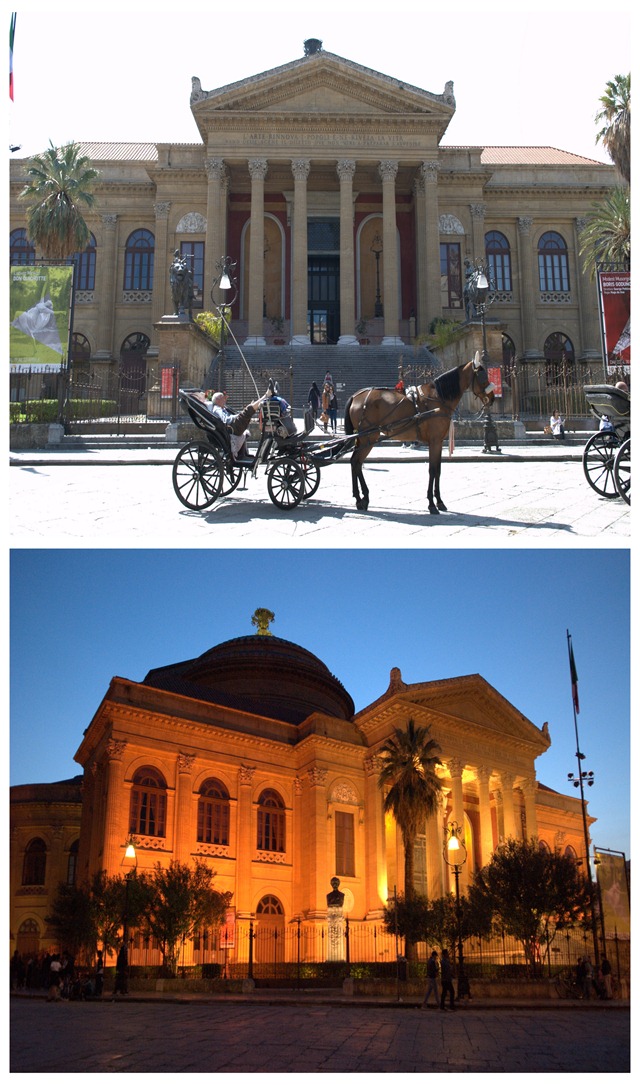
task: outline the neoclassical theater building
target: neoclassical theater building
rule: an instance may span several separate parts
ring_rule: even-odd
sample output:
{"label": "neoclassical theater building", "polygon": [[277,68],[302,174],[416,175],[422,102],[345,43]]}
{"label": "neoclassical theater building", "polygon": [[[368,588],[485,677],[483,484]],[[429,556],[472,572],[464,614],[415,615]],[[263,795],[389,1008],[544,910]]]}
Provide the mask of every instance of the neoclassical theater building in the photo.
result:
{"label": "neoclassical theater building", "polygon": [[[403,844],[394,819],[383,811],[378,751],[395,726],[428,725],[441,750],[442,804],[425,824],[416,846],[416,888],[433,899],[453,890],[453,876],[442,855],[447,825],[454,820],[463,829],[468,858],[461,872],[461,890],[503,839],[538,837],[543,847],[578,857],[585,852],[580,800],[548,789],[536,779],[536,762],[550,746],[549,725],[533,723],[478,674],[406,683],[397,667],[380,682],[381,696],[356,713],[351,695],[320,659],[300,645],[270,634],[264,622],[257,632],[220,643],[195,658],[155,668],[141,682],[114,676],[84,733],[75,756],[82,777],[59,783],[13,787],[11,798],[11,947],[36,952],[52,943],[45,916],[59,881],[86,882],[97,871],[126,875],[125,848],[130,838],[135,841],[138,870],[202,858],[216,871],[215,887],[232,892],[229,925],[252,921],[271,930],[302,922],[309,946],[326,925],[330,879],[339,877],[346,915],[364,927],[378,925],[387,899],[404,890]],[[197,959],[198,945],[187,945],[182,952],[187,963]],[[231,950],[242,953],[239,939]]]}
{"label": "neoclassical theater building", "polygon": [[[465,261],[487,260],[496,288],[490,316],[502,333],[504,359],[577,365],[598,364],[602,356],[596,287],[584,271],[579,252],[580,223],[616,182],[615,168],[554,147],[451,146],[443,142],[457,106],[451,82],[440,92],[426,91],[327,51],[318,39],[307,40],[302,58],[216,89],[204,90],[199,77],[192,80],[190,107],[201,138],[198,143],[82,143],[81,148],[100,172],[95,209],[88,216],[92,242],[79,254],[72,357],[90,363],[95,373],[128,357],[158,354],[159,322],[173,311],[168,271],[176,249],[192,264],[196,289],[195,311],[224,300],[216,281],[223,256],[234,260],[239,290],[231,312],[234,335],[247,349],[281,345],[286,358],[294,347],[352,346],[364,377],[367,372],[366,346],[412,347],[438,317],[464,321]],[[18,201],[28,160],[11,161],[11,262],[30,262],[38,256],[25,234],[25,206]]]}

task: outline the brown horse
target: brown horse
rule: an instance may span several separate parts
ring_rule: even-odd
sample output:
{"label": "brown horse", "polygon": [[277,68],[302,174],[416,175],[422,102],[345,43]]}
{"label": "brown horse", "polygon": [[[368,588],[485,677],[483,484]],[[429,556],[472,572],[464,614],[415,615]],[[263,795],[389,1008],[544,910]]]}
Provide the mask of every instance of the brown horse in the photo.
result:
{"label": "brown horse", "polygon": [[429,445],[429,482],[428,491],[429,513],[436,514],[447,509],[440,496],[440,476],[443,441],[447,435],[453,414],[464,392],[469,389],[488,407],[494,400],[494,386],[490,384],[486,368],[480,360],[480,352],[476,352],[474,359],[437,377],[434,382],[416,387],[411,395],[390,389],[370,388],[359,391],[350,398],[345,409],[345,434],[357,434],[357,440],[351,460],[353,494],[358,509],[367,510],[369,503],[369,491],[364,480],[362,465],[377,441],[386,438],[415,441]]}

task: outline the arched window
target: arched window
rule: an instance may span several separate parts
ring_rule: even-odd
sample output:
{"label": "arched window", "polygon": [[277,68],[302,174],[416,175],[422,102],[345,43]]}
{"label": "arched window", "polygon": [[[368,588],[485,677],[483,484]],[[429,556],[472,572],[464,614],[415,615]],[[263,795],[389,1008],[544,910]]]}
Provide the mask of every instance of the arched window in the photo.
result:
{"label": "arched window", "polygon": [[35,249],[33,245],[29,240],[26,229],[20,228],[12,231],[10,235],[10,266],[27,265],[33,265],[35,262]]}
{"label": "arched window", "polygon": [[571,859],[575,863],[577,863],[578,859],[577,853],[575,849],[572,845],[567,845],[564,850],[564,856]]}
{"label": "arched window", "polygon": [[546,386],[559,385],[572,382],[575,356],[574,348],[570,339],[561,332],[556,332],[547,337],[544,346],[544,352],[546,367]]}
{"label": "arched window", "polygon": [[74,885],[76,881],[79,841],[77,840],[72,843],[69,852],[67,870],[67,884]]}
{"label": "arched window", "polygon": [[276,791],[268,789],[262,792],[258,801],[257,842],[257,848],[262,851],[285,852],[285,810],[283,801]]}
{"label": "arched window", "polygon": [[45,842],[40,838],[35,838],[30,841],[25,850],[23,864],[22,885],[45,886],[47,849]]}
{"label": "arched window", "polygon": [[566,292],[570,289],[567,246],[561,235],[553,231],[549,231],[541,236],[538,247],[539,283],[541,292]]}
{"label": "arched window", "polygon": [[96,249],[96,243],[94,235],[91,233],[89,242],[84,251],[80,253],[75,253],[73,258],[76,266],[76,272],[75,285],[78,290],[92,291],[95,287]]}
{"label": "arched window", "polygon": [[224,845],[229,845],[229,831],[230,813],[229,796],[227,790],[221,782],[215,779],[206,780],[200,789],[200,795],[198,803],[197,826],[197,840],[201,842]]}
{"label": "arched window", "polygon": [[72,336],[71,345],[71,361],[75,364],[81,364],[89,362],[91,355],[91,348],[89,340],[82,333],[74,332]]}
{"label": "arched window", "polygon": [[485,236],[485,250],[490,272],[490,279],[495,286],[495,290],[501,292],[508,292],[512,291],[510,246],[506,237],[498,231],[489,231]]}
{"label": "arched window", "polygon": [[551,850],[550,846],[547,842],[543,840],[539,840],[539,849],[546,854],[551,854]]}
{"label": "arched window", "polygon": [[154,251],[155,243],[153,234],[145,229],[138,229],[129,236],[125,249],[124,289],[129,291],[134,290],[151,291],[153,286]]}
{"label": "arched window", "polygon": [[21,924],[17,932],[16,947],[20,954],[24,957],[37,956],[40,948],[40,930],[37,922],[33,919],[26,919]]}
{"label": "arched window", "polygon": [[160,772],[154,768],[144,767],[135,773],[131,794],[129,830],[131,834],[145,836],[162,837],[166,836],[166,784]]}
{"label": "arched window", "polygon": [[270,894],[266,894],[259,902],[256,908],[256,915],[283,915],[284,911],[281,903],[278,898]]}

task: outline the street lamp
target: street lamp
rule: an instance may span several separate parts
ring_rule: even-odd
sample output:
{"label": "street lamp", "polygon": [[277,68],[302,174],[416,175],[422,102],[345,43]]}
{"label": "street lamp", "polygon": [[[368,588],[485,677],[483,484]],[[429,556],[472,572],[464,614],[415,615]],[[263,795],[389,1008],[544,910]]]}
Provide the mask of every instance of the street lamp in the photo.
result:
{"label": "street lamp", "polygon": [[116,967],[117,976],[116,989],[125,995],[128,991],[129,955],[129,900],[130,884],[136,872],[137,864],[137,857],[134,842],[130,838],[125,847],[125,853],[121,864],[125,869],[125,900],[123,920],[123,941]]}
{"label": "street lamp", "polygon": [[489,358],[487,349],[486,328],[486,309],[493,299],[490,295],[491,289],[490,275],[487,271],[483,262],[479,260],[469,273],[466,289],[468,294],[468,298],[481,320],[483,346],[483,363],[488,362]]}
{"label": "street lamp", "polygon": [[378,234],[376,234],[369,250],[374,253],[376,261],[376,295],[374,311],[374,317],[383,317],[383,307],[381,302],[380,287],[380,273],[379,269],[380,257],[383,251],[383,244],[382,240]]}
{"label": "street lamp", "polygon": [[[231,260],[230,256],[224,256],[216,265],[217,276],[213,281],[211,291],[211,298],[213,305],[221,320],[220,335],[220,347],[218,361],[218,388],[223,389],[224,351],[227,330],[230,330],[227,315],[235,301],[238,293],[238,284],[235,276],[236,262]],[[232,290],[234,291],[233,295],[230,300],[225,299],[218,304],[215,295],[216,289],[225,293]]]}
{"label": "street lamp", "polygon": [[455,881],[458,946],[458,998],[469,993],[469,985],[464,973],[463,948],[461,916],[462,916],[459,885],[460,872],[467,859],[467,850],[462,838],[463,830],[454,820],[448,824],[445,834],[445,840],[443,854],[446,864],[453,869]]}

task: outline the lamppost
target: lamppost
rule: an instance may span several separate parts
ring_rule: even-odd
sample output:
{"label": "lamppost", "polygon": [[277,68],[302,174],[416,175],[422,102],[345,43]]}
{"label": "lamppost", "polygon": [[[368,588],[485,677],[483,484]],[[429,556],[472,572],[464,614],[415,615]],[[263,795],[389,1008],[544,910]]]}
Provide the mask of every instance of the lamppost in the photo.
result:
{"label": "lamppost", "polygon": [[574,718],[577,744],[578,748],[576,754],[580,771],[576,774],[568,772],[567,779],[576,788],[580,789],[584,841],[585,847],[585,859],[591,898],[591,923],[594,958],[596,970],[598,969],[600,961],[597,930],[597,923],[593,881],[590,862],[590,846],[584,790],[585,785],[591,787],[595,781],[595,776],[593,771],[582,770],[582,762],[586,756],[580,751],[577,730],[577,722],[575,718],[575,704],[574,706]]}
{"label": "lamppost", "polygon": [[462,914],[459,885],[460,872],[467,859],[467,850],[462,838],[463,828],[454,821],[449,823],[446,829],[443,853],[446,864],[453,869],[455,882],[458,947],[458,998],[469,993],[468,982],[464,974],[462,927],[461,919]]}
{"label": "lamppost", "polygon": [[469,276],[467,284],[468,299],[481,319],[483,347],[483,364],[487,363],[489,359],[487,348],[486,327],[486,309],[493,299],[488,298],[491,290],[490,278],[483,262],[479,261],[475,265]]}
{"label": "lamppost", "polygon": [[123,941],[116,966],[117,976],[117,989],[123,994],[128,993],[129,959],[129,910],[130,884],[135,875],[137,867],[137,857],[134,842],[130,838],[125,847],[125,853],[121,864],[125,869],[125,897],[123,921]]}
{"label": "lamppost", "polygon": [[[227,315],[235,301],[238,293],[238,285],[235,276],[236,262],[231,260],[230,256],[225,256],[216,265],[217,276],[213,281],[211,291],[211,298],[213,305],[221,320],[220,335],[220,347],[218,359],[218,388],[223,390],[224,350],[227,330],[230,330]],[[215,293],[216,289],[225,292],[235,290],[230,300],[225,299],[220,303],[216,300]]]}
{"label": "lamppost", "polygon": [[380,270],[379,272],[380,257],[383,251],[383,244],[382,240],[378,234],[376,234],[369,250],[373,252],[376,260],[376,295],[374,311],[374,317],[383,317],[383,307],[381,302],[380,287]]}

